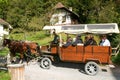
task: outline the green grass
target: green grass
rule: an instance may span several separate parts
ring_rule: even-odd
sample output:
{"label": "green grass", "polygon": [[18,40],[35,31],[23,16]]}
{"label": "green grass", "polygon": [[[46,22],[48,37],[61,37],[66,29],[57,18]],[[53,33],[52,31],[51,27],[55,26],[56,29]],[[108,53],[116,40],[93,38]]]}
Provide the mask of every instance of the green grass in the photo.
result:
{"label": "green grass", "polygon": [[[6,71],[0,70],[0,80],[10,80],[10,76],[8,72],[9,71]],[[8,54],[9,52],[8,48],[4,48],[3,50],[0,50],[0,56],[4,56]]]}
{"label": "green grass", "polygon": [[39,43],[40,45],[44,45],[48,43],[51,39],[51,37],[44,32],[46,31],[41,31],[37,32],[28,32],[20,33],[16,33],[12,34],[14,33],[10,34],[10,38],[16,40],[21,40],[25,41],[25,40]]}
{"label": "green grass", "polygon": [[[40,31],[36,32],[26,32],[18,33],[14,33],[10,34],[10,38],[16,40],[22,40],[26,41],[24,40],[36,42],[40,44],[41,45],[45,45],[49,43],[47,42],[50,42],[53,38],[53,34],[52,36],[48,35],[47,35],[45,31]],[[64,39],[65,42],[67,38],[67,35],[64,33],[62,33],[57,35],[61,35],[62,39]],[[99,41],[99,39],[97,35],[95,35],[95,39],[98,43]],[[77,36],[75,35],[68,35],[71,36],[73,38]],[[82,39],[84,40],[85,35],[82,35]]]}
{"label": "green grass", "polygon": [[0,54],[1,56],[5,56],[9,53],[9,49],[7,48],[3,48],[5,49],[0,50]]}
{"label": "green grass", "polygon": [[10,80],[10,76],[8,72],[9,71],[0,71],[0,80]]}

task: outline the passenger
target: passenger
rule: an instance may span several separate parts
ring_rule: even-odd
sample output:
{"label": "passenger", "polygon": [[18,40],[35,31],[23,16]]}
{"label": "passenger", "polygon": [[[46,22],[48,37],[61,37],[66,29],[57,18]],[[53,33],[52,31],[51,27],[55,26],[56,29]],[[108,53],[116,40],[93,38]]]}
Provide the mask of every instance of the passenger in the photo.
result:
{"label": "passenger", "polygon": [[60,46],[64,45],[65,44],[64,39],[61,39],[60,42]]}
{"label": "passenger", "polygon": [[67,47],[71,45],[72,45],[72,41],[73,41],[71,37],[69,35],[66,42],[67,43],[63,45],[63,47]]}
{"label": "passenger", "polygon": [[85,37],[85,39],[84,46],[93,45],[97,45],[97,42],[95,41],[93,36],[91,35],[89,35]]}
{"label": "passenger", "polygon": [[91,44],[92,45],[97,45],[97,43],[94,38],[94,36],[91,36],[92,41]]}
{"label": "passenger", "polygon": [[83,43],[83,40],[81,39],[81,35],[77,35],[75,40],[72,45],[75,46],[79,43]]}
{"label": "passenger", "polygon": [[101,40],[99,44],[101,46],[111,46],[110,42],[107,38],[106,35],[102,35],[101,38]]}
{"label": "passenger", "polygon": [[50,43],[49,48],[48,46],[48,51],[50,51],[52,46],[58,46],[60,41],[59,37],[56,33],[55,31],[53,32],[54,38]]}

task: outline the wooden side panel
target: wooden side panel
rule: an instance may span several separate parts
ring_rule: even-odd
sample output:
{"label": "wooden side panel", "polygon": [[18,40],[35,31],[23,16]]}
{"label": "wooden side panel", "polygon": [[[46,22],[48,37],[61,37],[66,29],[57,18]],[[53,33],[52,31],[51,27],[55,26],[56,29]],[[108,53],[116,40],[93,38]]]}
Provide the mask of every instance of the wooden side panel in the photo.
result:
{"label": "wooden side panel", "polygon": [[[49,52],[52,54],[57,54],[58,50],[57,46],[52,46],[50,51]],[[48,45],[44,46],[41,46],[41,51],[44,51],[42,52],[47,51],[48,51],[48,50]]]}
{"label": "wooden side panel", "polygon": [[67,61],[71,60],[69,61],[75,60],[76,50],[76,45],[75,47],[71,46],[70,46],[66,48],[64,47],[62,47],[61,52],[61,59],[63,60],[67,60]]}
{"label": "wooden side panel", "polygon": [[84,49],[84,55],[83,55],[84,57],[83,61],[85,61],[89,59],[94,59],[93,52],[93,46],[85,46]]}
{"label": "wooden side panel", "polygon": [[109,47],[107,46],[94,46],[93,48],[93,52],[96,53],[100,53],[104,52],[105,53],[109,53]]}
{"label": "wooden side panel", "polygon": [[57,54],[59,52],[57,50],[59,49],[56,47],[52,47],[51,50],[51,54]]}
{"label": "wooden side panel", "polygon": [[84,57],[83,61],[90,60],[97,60],[101,63],[109,63],[110,61],[111,48],[106,46],[86,46],[88,47],[84,47]]}
{"label": "wooden side panel", "polygon": [[92,53],[93,51],[93,46],[87,46],[85,47],[84,48],[84,52],[87,53]]}
{"label": "wooden side panel", "polygon": [[46,46],[41,46],[40,50],[41,48],[41,51],[48,51],[48,47]]}
{"label": "wooden side panel", "polygon": [[84,48],[83,46],[70,46],[66,48],[62,47],[61,49],[61,53],[60,56],[61,54],[61,58],[63,61],[67,61],[78,62],[80,61],[81,62],[83,58],[83,54]]}
{"label": "wooden side panel", "polygon": [[97,59],[102,63],[109,63],[110,59],[111,48],[106,46],[94,46],[93,49],[94,54],[94,58]]}
{"label": "wooden side panel", "polygon": [[77,46],[77,47],[76,51],[77,49],[76,57],[76,61],[80,61],[80,63],[83,59],[84,50],[84,46]]}

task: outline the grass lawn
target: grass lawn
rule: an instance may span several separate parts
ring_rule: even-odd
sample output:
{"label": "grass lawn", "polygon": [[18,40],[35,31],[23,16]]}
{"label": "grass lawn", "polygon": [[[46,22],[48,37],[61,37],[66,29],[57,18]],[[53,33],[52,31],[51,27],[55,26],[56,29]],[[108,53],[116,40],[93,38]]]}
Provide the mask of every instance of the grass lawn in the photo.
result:
{"label": "grass lawn", "polygon": [[0,69],[0,80],[10,80],[10,76],[8,72],[9,71],[1,71]]}
{"label": "grass lawn", "polygon": [[[47,32],[44,31],[40,31],[36,32],[28,32],[20,33],[16,33],[12,34],[14,33],[10,34],[10,39],[19,40],[23,40],[26,41],[24,40],[36,42],[40,44],[40,45],[44,45],[49,44],[49,43],[53,38],[53,34],[52,36],[45,33]],[[59,33],[61,34],[57,34],[59,35],[63,38],[61,39],[65,39],[63,40],[66,41],[67,35],[64,33]],[[97,35],[94,36],[94,37],[97,42],[99,42],[99,39]],[[68,35],[71,36],[73,38],[77,37],[75,36],[77,35]],[[85,35],[83,33],[82,38],[84,40]]]}
{"label": "grass lawn", "polygon": [[32,32],[18,33],[10,34],[10,39],[19,40],[21,40],[26,41],[24,40],[29,41],[36,42],[40,44],[40,45],[44,45],[48,43],[51,39],[51,37],[44,32],[46,31],[40,31],[38,32]]}
{"label": "grass lawn", "polygon": [[5,56],[9,53],[9,49],[7,48],[3,48],[5,49],[0,50],[0,56]]}

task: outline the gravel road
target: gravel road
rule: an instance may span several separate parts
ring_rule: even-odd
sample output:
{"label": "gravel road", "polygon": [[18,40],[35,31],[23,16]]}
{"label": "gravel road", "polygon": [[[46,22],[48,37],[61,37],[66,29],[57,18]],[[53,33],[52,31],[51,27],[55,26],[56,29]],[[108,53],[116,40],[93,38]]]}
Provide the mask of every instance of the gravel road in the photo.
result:
{"label": "gravel road", "polygon": [[112,69],[107,66],[100,66],[100,71],[97,75],[93,76],[88,75],[84,73],[83,68],[84,67],[83,64],[68,63],[64,63],[62,62],[58,64],[54,65],[51,65],[53,66],[49,69],[48,70],[40,68],[38,64],[39,63],[34,62],[30,63],[31,64],[25,66],[25,80],[120,80],[120,69],[119,67]]}

